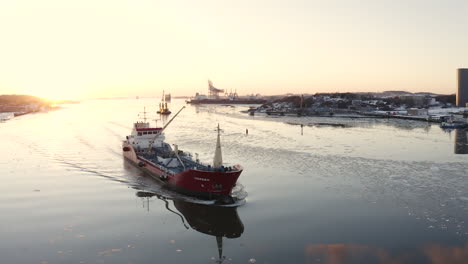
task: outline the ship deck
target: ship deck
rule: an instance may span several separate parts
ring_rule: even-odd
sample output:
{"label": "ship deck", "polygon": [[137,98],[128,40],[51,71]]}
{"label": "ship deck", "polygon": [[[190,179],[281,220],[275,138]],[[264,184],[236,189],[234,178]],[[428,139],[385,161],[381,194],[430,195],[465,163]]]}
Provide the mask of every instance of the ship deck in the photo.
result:
{"label": "ship deck", "polygon": [[[149,153],[145,152],[137,154],[140,156],[154,164],[158,165],[176,174],[189,169],[207,171],[237,171],[236,167],[228,166],[220,168],[214,168],[210,165],[203,164],[192,159],[191,156],[185,155],[179,155],[179,159],[174,153],[168,153],[160,152],[159,153],[157,149],[154,153]],[[173,162],[177,162],[177,166],[169,166],[167,165]],[[164,159],[164,162],[158,159],[158,157]],[[181,160],[182,164],[179,164]]]}

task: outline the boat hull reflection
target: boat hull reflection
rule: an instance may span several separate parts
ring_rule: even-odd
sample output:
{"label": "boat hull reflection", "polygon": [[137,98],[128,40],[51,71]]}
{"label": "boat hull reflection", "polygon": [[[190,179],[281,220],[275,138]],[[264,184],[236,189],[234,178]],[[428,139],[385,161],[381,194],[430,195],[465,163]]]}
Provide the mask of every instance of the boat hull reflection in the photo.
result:
{"label": "boat hull reflection", "polygon": [[184,217],[189,225],[195,230],[208,235],[225,237],[230,238],[236,238],[240,237],[244,230],[244,226],[239,217],[237,212],[237,208],[227,207],[211,206],[191,203],[184,201],[174,200],[174,206]]}
{"label": "boat hull reflection", "polygon": [[150,192],[138,191],[135,196],[148,199],[148,210],[149,208],[149,198],[155,196],[159,199],[165,202],[166,209],[172,213],[178,215],[181,219],[183,226],[188,229],[187,224],[193,229],[201,233],[215,237],[217,246],[218,256],[217,263],[222,263],[226,258],[223,254],[223,239],[224,237],[232,239],[240,237],[244,231],[244,226],[237,212],[237,207],[227,207],[198,204],[180,200],[172,200],[176,210],[173,210],[170,206],[170,200],[172,199]]}

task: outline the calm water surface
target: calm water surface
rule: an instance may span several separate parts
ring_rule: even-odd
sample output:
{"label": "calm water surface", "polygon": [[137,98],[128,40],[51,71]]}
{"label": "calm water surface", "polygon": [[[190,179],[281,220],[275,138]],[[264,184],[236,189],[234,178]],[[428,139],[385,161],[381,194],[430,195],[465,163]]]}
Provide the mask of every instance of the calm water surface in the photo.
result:
{"label": "calm water surface", "polygon": [[[132,124],[143,109],[155,111],[156,99],[94,100],[67,106],[58,111],[21,116],[0,124],[0,224],[0,263],[218,263],[361,263],[465,263],[468,256],[468,155],[466,131],[443,131],[436,125],[410,121],[337,118],[313,118],[250,116],[239,112],[248,106],[189,106],[175,119],[166,132],[167,142],[178,144],[180,149],[199,154],[200,159],[208,163],[212,161],[216,137],[215,126],[219,122],[224,131],[222,137],[224,162],[242,164],[245,168],[240,180],[243,187],[239,191],[246,200],[238,207],[216,207],[203,205],[203,201],[191,200],[165,190],[149,177],[125,162],[121,155],[121,140],[130,133]],[[174,112],[184,103],[177,100],[171,105]],[[342,127],[330,126],[326,123],[340,123]]]}

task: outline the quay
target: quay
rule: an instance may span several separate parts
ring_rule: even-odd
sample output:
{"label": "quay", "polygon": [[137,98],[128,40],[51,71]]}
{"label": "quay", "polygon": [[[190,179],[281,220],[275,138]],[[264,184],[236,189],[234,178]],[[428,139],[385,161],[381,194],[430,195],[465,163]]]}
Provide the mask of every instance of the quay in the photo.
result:
{"label": "quay", "polygon": [[449,116],[443,115],[431,115],[413,116],[397,114],[384,113],[368,112],[359,112],[359,114],[366,116],[378,117],[383,118],[392,118],[410,120],[423,121],[427,122],[440,123],[444,122]]}
{"label": "quay", "polygon": [[[326,112],[315,112],[292,109],[288,109],[284,110],[280,109],[281,110],[269,110],[262,112],[268,115],[281,116],[295,116],[326,117],[333,118],[333,117],[342,118],[394,118],[398,119],[420,121],[432,123],[437,123],[443,126],[447,124],[461,128],[468,127],[468,121],[467,123],[468,113],[466,112],[461,112],[457,113],[451,112],[441,112],[437,111],[432,113],[425,112],[428,114],[416,115],[401,113],[407,111],[396,111],[386,112],[346,110],[332,109]],[[252,116],[254,111],[249,109],[248,113]]]}

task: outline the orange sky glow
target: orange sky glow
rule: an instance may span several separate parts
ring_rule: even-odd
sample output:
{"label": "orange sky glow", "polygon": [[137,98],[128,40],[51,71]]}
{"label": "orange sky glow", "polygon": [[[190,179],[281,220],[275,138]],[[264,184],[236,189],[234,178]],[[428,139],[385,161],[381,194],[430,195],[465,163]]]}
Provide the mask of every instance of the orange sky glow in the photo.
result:
{"label": "orange sky glow", "polygon": [[456,68],[467,67],[468,49],[467,19],[468,1],[383,1],[367,0],[363,1],[265,0],[252,1],[186,0],[161,1],[147,0],[132,1],[122,0],[80,1],[76,2],[53,0],[36,1],[30,0],[0,2],[0,32],[2,39],[0,46],[0,94],[28,94],[55,99],[78,99],[102,97],[160,96],[163,90],[177,96],[189,96],[199,92],[206,93],[208,77],[219,89],[236,90],[240,94],[260,94],[265,95],[293,93],[340,92],[362,92],[391,90],[424,91],[447,94],[456,92]]}

